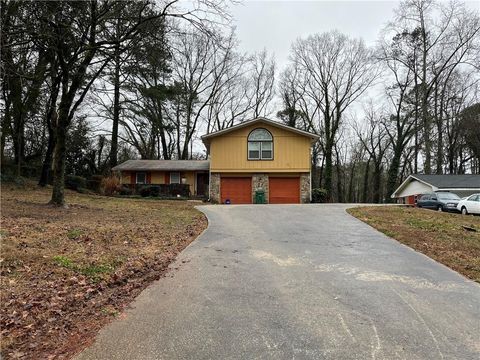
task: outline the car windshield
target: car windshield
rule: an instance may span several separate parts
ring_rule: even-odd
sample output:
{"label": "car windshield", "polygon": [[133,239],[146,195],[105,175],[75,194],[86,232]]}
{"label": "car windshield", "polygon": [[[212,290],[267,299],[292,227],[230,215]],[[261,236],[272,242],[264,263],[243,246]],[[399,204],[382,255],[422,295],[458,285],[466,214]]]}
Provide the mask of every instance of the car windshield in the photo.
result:
{"label": "car windshield", "polygon": [[460,200],[459,196],[455,195],[457,194],[449,193],[437,193],[437,197],[442,200]]}

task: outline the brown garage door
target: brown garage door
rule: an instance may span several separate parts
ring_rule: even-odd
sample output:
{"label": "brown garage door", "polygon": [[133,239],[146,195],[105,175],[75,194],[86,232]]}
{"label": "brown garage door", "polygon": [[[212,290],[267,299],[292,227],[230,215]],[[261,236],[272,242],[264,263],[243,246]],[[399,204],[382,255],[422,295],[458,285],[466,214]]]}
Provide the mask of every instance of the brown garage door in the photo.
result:
{"label": "brown garage door", "polygon": [[269,177],[269,203],[275,204],[300,203],[300,179],[297,177]]}
{"label": "brown garage door", "polygon": [[251,177],[221,177],[221,202],[224,203],[228,198],[232,204],[248,204],[252,203]]}

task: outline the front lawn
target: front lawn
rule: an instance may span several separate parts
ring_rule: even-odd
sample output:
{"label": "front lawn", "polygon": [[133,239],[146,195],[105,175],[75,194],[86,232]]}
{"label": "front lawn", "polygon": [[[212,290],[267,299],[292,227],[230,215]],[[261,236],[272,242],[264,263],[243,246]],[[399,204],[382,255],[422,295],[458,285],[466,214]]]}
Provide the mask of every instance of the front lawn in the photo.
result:
{"label": "front lawn", "polygon": [[67,358],[91,342],[98,329],[121,312],[123,308],[151,282],[161,277],[174,257],[203,231],[207,224],[205,217],[193,207],[199,203],[183,201],[157,201],[137,199],[122,199],[80,194],[67,192],[68,209],[55,208],[47,205],[51,190],[38,188],[31,184],[22,188],[2,183],[1,206],[1,311],[0,316],[2,357],[7,358],[38,359],[60,357]]}
{"label": "front lawn", "polygon": [[[430,210],[395,206],[383,206],[379,207],[367,207],[353,208],[346,210],[352,215],[365,222],[378,230],[447,266],[475,281],[480,282],[480,217],[466,216],[455,214],[442,213]],[[467,230],[461,226],[477,229],[476,232]]]}

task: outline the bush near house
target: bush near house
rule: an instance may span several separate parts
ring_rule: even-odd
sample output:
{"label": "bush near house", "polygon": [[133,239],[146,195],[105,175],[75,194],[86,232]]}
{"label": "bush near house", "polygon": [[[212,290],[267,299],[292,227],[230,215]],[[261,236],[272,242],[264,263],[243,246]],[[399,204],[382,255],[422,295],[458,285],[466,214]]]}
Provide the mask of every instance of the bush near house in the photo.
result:
{"label": "bush near house", "polygon": [[119,192],[120,188],[121,188],[120,181],[117,176],[112,175],[107,177],[102,178],[100,188],[102,194],[108,196],[112,196],[118,192]]}
{"label": "bush near house", "polygon": [[78,189],[82,188],[86,188],[86,184],[87,184],[86,178],[80,176],[72,175],[66,175],[65,178],[65,187],[68,189],[78,191]]}
{"label": "bush near house", "polygon": [[88,189],[94,192],[99,193],[101,192],[101,187],[102,181],[104,177],[101,175],[92,175],[87,181],[87,189]]}
{"label": "bush near house", "polygon": [[188,184],[158,184],[156,185],[134,185],[131,187],[133,193],[139,194],[143,197],[153,197],[170,198],[174,198],[179,196],[182,198],[186,198],[190,196],[190,188]]}
{"label": "bush near house", "polygon": [[312,203],[323,203],[327,201],[328,197],[328,192],[326,189],[320,188],[315,188],[313,189],[312,190]]}

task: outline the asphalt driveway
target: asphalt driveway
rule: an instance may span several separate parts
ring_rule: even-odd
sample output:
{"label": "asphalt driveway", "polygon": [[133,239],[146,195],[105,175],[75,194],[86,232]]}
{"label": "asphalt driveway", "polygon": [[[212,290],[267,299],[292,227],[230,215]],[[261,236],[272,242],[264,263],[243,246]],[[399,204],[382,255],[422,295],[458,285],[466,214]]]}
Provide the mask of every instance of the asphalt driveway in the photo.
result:
{"label": "asphalt driveway", "polygon": [[209,219],[209,228],[181,254],[170,273],[144,291],[125,314],[101,331],[94,345],[82,353],[77,359],[380,359],[480,359],[480,286],[443,266],[387,237],[347,214],[343,205],[311,205],[202,206]]}

